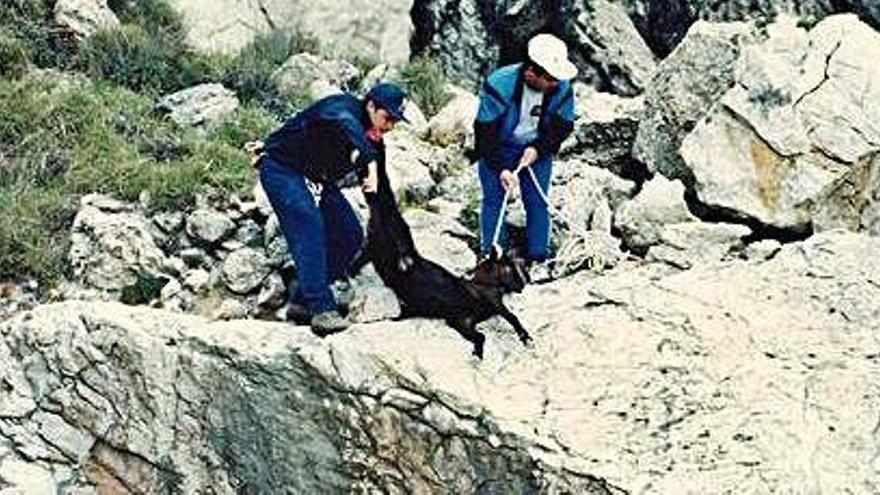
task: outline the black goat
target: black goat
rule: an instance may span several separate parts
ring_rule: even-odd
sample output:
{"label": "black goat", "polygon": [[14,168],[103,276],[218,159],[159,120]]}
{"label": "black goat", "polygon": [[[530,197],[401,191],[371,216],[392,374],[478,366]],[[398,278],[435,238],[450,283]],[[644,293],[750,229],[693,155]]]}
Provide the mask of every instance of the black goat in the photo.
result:
{"label": "black goat", "polygon": [[456,276],[441,266],[420,256],[414,244],[410,230],[398,208],[383,164],[379,168],[379,181],[376,193],[366,195],[370,210],[368,223],[366,244],[359,258],[353,264],[355,271],[371,260],[384,284],[393,290],[401,303],[402,317],[431,317],[443,319],[473,345],[473,353],[482,360],[485,336],[475,328],[477,324],[499,314],[513,326],[523,344],[528,344],[531,338],[516,316],[503,304],[502,297],[506,291],[520,292],[528,280],[522,266],[506,256],[493,256],[477,266],[473,279],[467,280]]}

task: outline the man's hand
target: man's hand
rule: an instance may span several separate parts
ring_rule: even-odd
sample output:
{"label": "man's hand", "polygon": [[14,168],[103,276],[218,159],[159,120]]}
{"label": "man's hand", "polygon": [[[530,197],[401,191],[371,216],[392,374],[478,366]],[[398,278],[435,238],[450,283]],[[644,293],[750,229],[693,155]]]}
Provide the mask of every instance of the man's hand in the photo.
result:
{"label": "man's hand", "polygon": [[505,169],[501,172],[499,177],[501,182],[502,187],[507,191],[514,189],[518,182],[517,177],[514,172]]}
{"label": "man's hand", "polygon": [[537,160],[538,156],[538,152],[536,148],[531,146],[525,148],[521,157],[517,168],[517,172],[526,168],[530,166]]}
{"label": "man's hand", "polygon": [[367,165],[368,169],[367,176],[366,176],[362,185],[362,190],[364,194],[372,193],[376,193],[378,189],[378,167],[376,161],[372,161]]}

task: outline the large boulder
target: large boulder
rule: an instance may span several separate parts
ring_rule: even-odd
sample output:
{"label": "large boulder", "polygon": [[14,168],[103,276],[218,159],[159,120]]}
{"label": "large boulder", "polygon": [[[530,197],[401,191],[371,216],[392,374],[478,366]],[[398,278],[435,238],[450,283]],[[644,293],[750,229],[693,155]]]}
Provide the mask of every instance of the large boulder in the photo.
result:
{"label": "large boulder", "polygon": [[464,239],[472,239],[471,233],[463,226],[454,219],[438,214],[419,209],[411,209],[404,212],[404,219],[410,227],[415,244],[421,255],[430,260],[437,263],[453,273],[460,276],[473,268],[476,264],[476,256]]}
{"label": "large boulder", "polygon": [[81,198],[79,211],[73,221],[69,257],[73,282],[86,288],[118,295],[122,289],[136,283],[141,276],[159,276],[165,261],[165,255],[152,238],[150,223],[145,216],[132,205],[97,194],[91,194]]}
{"label": "large boulder", "polygon": [[640,123],[634,147],[634,156],[648,167],[649,172],[657,172],[671,179],[681,179],[689,183],[693,181],[692,175],[684,163],[679,153],[679,148],[683,139],[703,117],[709,114],[711,108],[734,82],[734,67],[744,44],[751,36],[751,29],[743,23],[728,24],[699,22],[692,26],[684,40],[659,66],[646,92],[645,113]]}
{"label": "large boulder", "polygon": [[335,52],[378,59],[397,64],[405,63],[409,59],[410,49],[408,41],[413,26],[408,15],[413,0],[356,0],[344,3],[328,0],[264,0],[257,2],[246,0],[171,0],[171,4],[182,14],[188,33],[188,43],[198,49],[210,52],[235,53],[259,35],[274,30],[292,33],[303,33],[316,37],[322,45]]}
{"label": "large boulder", "polygon": [[636,197],[622,205],[617,211],[614,223],[629,248],[641,251],[659,242],[665,225],[694,222],[698,219],[690,212],[685,201],[685,187],[680,181],[671,181],[662,176],[656,176],[650,181],[646,182]]}
{"label": "large boulder", "polygon": [[156,105],[157,109],[168,114],[169,118],[179,125],[204,129],[211,129],[233,114],[240,104],[234,92],[216,83],[210,83],[191,87],[163,97]]}
{"label": "large boulder", "polygon": [[751,230],[746,226],[734,224],[693,222],[664,225],[659,234],[657,244],[649,249],[646,259],[650,261],[661,262],[680,269],[688,269],[726,259],[743,251],[745,247],[744,238],[751,234]]}
{"label": "large boulder", "polygon": [[435,185],[430,168],[441,151],[420,140],[411,133],[405,130],[390,132],[385,139],[387,171],[392,188],[399,198],[406,198],[410,201],[421,202],[425,201],[431,194]]}
{"label": "large boulder", "polygon": [[760,23],[770,22],[779,15],[789,15],[797,17],[805,23],[812,24],[826,16],[841,11],[848,11],[854,8],[845,3],[863,3],[828,0],[730,0],[722,2],[707,0],[649,0],[646,7],[637,12],[631,12],[636,24],[646,41],[657,55],[664,57],[671,52],[685,36],[688,30],[695,21],[700,20],[715,22],[756,21]]}
{"label": "large boulder", "polygon": [[73,302],[45,305],[0,324],[0,376],[5,400],[0,401],[0,469],[7,491],[107,493],[211,490],[215,493],[331,492],[348,493],[621,493],[818,492],[827,487],[860,494],[877,483],[876,424],[880,409],[879,362],[876,355],[880,259],[865,254],[880,250],[880,239],[835,231],[782,247],[770,260],[730,260],[681,272],[650,264],[600,277],[586,275],[530,288],[507,302],[535,337],[534,348],[525,350],[504,323],[487,322],[487,359],[477,363],[468,356],[469,346],[442,321],[421,319],[361,325],[323,340],[300,328],[251,320],[208,323],[200,318],[117,304]]}
{"label": "large boulder", "polygon": [[793,19],[769,26],[769,39],[745,50],[737,66],[735,85],[724,94],[718,106],[682,141],[681,154],[695,178],[695,191],[702,202],[778,228],[806,231],[813,227],[820,229],[842,227],[859,228],[876,216],[877,203],[876,157],[880,149],[880,74],[874,55],[880,52],[880,35],[853,15],[827,17],[808,33],[795,25]]}
{"label": "large boulder", "polygon": [[473,94],[460,90],[453,90],[454,96],[437,114],[428,121],[427,139],[430,143],[440,146],[447,146],[456,145],[466,147],[472,147],[474,143],[474,135],[473,124],[476,118],[479,106],[479,98]]}
{"label": "large boulder", "polygon": [[55,22],[60,27],[68,31],[78,38],[88,37],[99,30],[108,30],[120,26],[120,21],[108,6],[107,0],[58,0],[54,5]]}
{"label": "large boulder", "polygon": [[580,83],[574,85],[576,109],[576,118],[574,131],[561,148],[561,155],[576,155],[577,159],[596,167],[606,168],[623,177],[638,177],[639,173],[632,158],[633,148],[639,124],[644,112],[644,97],[621,97],[610,93],[600,92]]}
{"label": "large boulder", "polygon": [[316,55],[304,52],[292,56],[272,74],[271,79],[281,95],[290,98],[305,98],[315,100],[333,93],[351,89],[353,84],[360,75],[358,69],[348,62],[341,60],[328,60]]}

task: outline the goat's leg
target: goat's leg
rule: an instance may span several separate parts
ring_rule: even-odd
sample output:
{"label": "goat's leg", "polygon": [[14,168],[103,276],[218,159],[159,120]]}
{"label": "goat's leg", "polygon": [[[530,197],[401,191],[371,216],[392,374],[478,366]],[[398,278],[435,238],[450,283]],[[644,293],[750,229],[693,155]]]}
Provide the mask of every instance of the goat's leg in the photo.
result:
{"label": "goat's leg", "polygon": [[371,261],[369,252],[366,246],[362,246],[350,262],[346,268],[346,276],[353,278],[358,275],[365,265]]}
{"label": "goat's leg", "polygon": [[517,316],[508,309],[502,304],[498,305],[497,310],[499,315],[512,325],[523,345],[528,345],[532,340],[530,335],[523,326]]}
{"label": "goat's leg", "polygon": [[473,354],[477,357],[482,360],[484,351],[485,335],[475,329],[472,319],[465,318],[463,319],[448,319],[447,324],[457,331],[460,335],[473,344]]}

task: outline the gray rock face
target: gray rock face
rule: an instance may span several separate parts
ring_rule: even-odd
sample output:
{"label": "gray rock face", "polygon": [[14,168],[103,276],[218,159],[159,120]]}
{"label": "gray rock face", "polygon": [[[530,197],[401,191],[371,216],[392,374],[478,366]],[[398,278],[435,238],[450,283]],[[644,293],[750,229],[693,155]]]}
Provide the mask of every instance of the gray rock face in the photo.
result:
{"label": "gray rock face", "polygon": [[477,115],[479,104],[479,98],[473,94],[460,90],[456,90],[456,94],[451,101],[444,106],[436,115],[429,120],[427,135],[428,141],[436,145],[443,146],[457,145],[466,147],[473,146],[474,138],[473,123]]}
{"label": "gray rock face", "polygon": [[195,211],[187,218],[186,229],[187,234],[198,242],[206,244],[215,244],[231,235],[235,230],[235,223],[227,216],[220,212],[207,209],[201,209]]}
{"label": "gray rock face", "polygon": [[119,20],[107,4],[107,0],[58,0],[54,7],[55,21],[58,26],[68,30],[77,37],[87,37],[102,29],[112,29],[120,25]]}
{"label": "gray rock face", "polygon": [[[605,90],[624,96],[634,96],[644,92],[656,67],[654,56],[640,35],[623,7],[605,0],[595,0],[591,2],[571,2],[572,14],[577,13],[577,17],[561,17],[565,19],[576,19],[570,27],[576,35],[572,40],[576,60],[581,59],[579,65],[595,67],[599,77],[597,81],[591,81],[597,86]],[[576,8],[578,4],[585,6],[578,13]],[[563,25],[569,24],[565,20]]]}
{"label": "gray rock face", "polygon": [[422,210],[413,209],[404,212],[404,218],[412,230],[414,241],[421,255],[439,264],[455,274],[461,276],[476,265],[476,255],[462,238],[471,238],[470,232],[455,220]]}
{"label": "gray rock face", "polygon": [[528,39],[540,29],[548,27],[567,42],[573,59],[580,70],[579,78],[597,87],[621,94],[631,95],[641,91],[653,70],[654,58],[623,9],[616,4],[602,0],[582,2],[567,0],[553,4],[535,1],[503,2],[491,0],[416,0],[411,11],[415,30],[411,44],[415,53],[435,56],[448,74],[472,89],[477,88],[484,77],[498,66],[520,60]]}
{"label": "gray rock face", "polygon": [[421,202],[426,200],[432,192],[435,184],[429,167],[437,161],[438,157],[437,150],[428,145],[406,130],[396,130],[385,137],[387,171],[392,188],[399,198],[405,197],[412,201]]}
{"label": "gray rock face", "polygon": [[846,2],[823,0],[735,0],[722,2],[707,0],[688,1],[682,0],[650,0],[644,12],[632,12],[641,33],[655,53],[663,57],[670,53],[685,36],[691,25],[698,20],[714,22],[728,22],[757,20],[761,22],[769,22],[779,15],[790,15],[796,17],[809,24],[813,24],[828,15],[843,11],[850,11],[853,7],[846,6]]}
{"label": "gray rock face", "polygon": [[341,90],[349,90],[360,74],[357,68],[347,62],[338,60],[327,60],[319,56],[308,53],[299,53],[291,57],[271,75],[271,79],[281,95],[291,98],[300,97],[306,95],[313,100]]}
{"label": "gray rock face", "polygon": [[657,176],[645,184],[637,196],[620,207],[615,218],[615,225],[622,234],[624,240],[630,248],[643,249],[658,243],[665,225],[692,222],[698,220],[690,212],[684,199],[685,188],[680,181],[671,181],[662,176]]}
{"label": "gray rock face", "polygon": [[818,215],[817,228],[856,227],[872,224],[876,209],[877,182],[874,159],[880,148],[880,73],[876,69],[875,54],[880,53],[880,35],[851,15],[827,17],[808,33],[794,25],[794,19],[768,27],[769,39],[747,48],[737,66],[736,85],[724,94],[720,105],[684,139],[680,152],[696,179],[695,188],[700,199],[710,205],[723,207],[776,227],[804,230],[811,226],[814,212]]}
{"label": "gray rock face", "polygon": [[257,289],[270,273],[271,269],[269,261],[261,251],[245,247],[232,252],[224,259],[222,268],[227,287],[235,294],[247,294]]}
{"label": "gray rock face", "polygon": [[658,261],[682,269],[689,269],[693,267],[719,261],[725,259],[744,248],[743,238],[752,233],[747,226],[728,224],[716,224],[697,222],[689,222],[663,226],[656,245],[651,247],[647,254],[647,260],[652,261]]}
{"label": "gray rock face", "polygon": [[409,36],[412,26],[408,14],[413,0],[383,0],[375,1],[357,0],[345,3],[327,0],[310,1],[300,0],[171,0],[171,4],[182,14],[188,30],[188,42],[201,51],[231,53],[241,49],[257,35],[266,33],[273,29],[290,32],[302,31],[316,37],[322,45],[337,52],[370,57],[401,65],[409,58]]}
{"label": "gray rock face", "polygon": [[170,119],[181,126],[209,129],[232,115],[239,106],[239,102],[234,92],[225,88],[221,84],[211,83],[196,86],[165,96],[156,105],[158,109],[169,114]]}
{"label": "gray rock face", "polygon": [[[74,490],[78,493],[173,490],[185,494],[209,487],[215,493],[268,492],[413,493],[608,493],[813,492],[829,486],[856,493],[872,492],[878,483],[876,429],[880,400],[876,348],[880,317],[877,257],[863,255],[880,250],[880,239],[835,231],[782,247],[772,259],[730,261],[671,274],[650,264],[597,278],[585,275],[532,288],[508,301],[537,339],[533,350],[524,350],[505,324],[487,321],[487,360],[476,364],[467,357],[468,346],[443,323],[424,319],[361,325],[324,340],[289,325],[242,321],[208,323],[200,318],[114,304],[71,302],[44,306],[0,324],[0,373],[5,397],[0,403],[0,470],[7,490]],[[756,465],[772,476],[754,476]]]}
{"label": "gray rock face", "polygon": [[563,156],[576,155],[578,159],[596,167],[606,168],[619,175],[626,176],[634,175],[632,155],[638,127],[644,111],[644,97],[627,98],[600,92],[580,83],[575,83],[575,92],[576,114],[575,130],[561,149]]}
{"label": "gray rock face", "polygon": [[750,29],[744,24],[715,24],[699,22],[692,26],[686,37],[673,53],[660,64],[646,92],[645,114],[639,125],[633,155],[648,167],[649,172],[657,172],[671,179],[681,179],[691,184],[693,180],[679,153],[679,146],[684,138],[704,116],[708,114],[713,105],[728,89],[734,82],[734,67],[744,43],[750,36]]}
{"label": "gray rock face", "polygon": [[165,255],[156,245],[150,233],[150,224],[146,217],[127,204],[94,194],[85,196],[81,199],[79,211],[73,222],[69,255],[73,278],[85,287],[102,291],[116,292],[136,281],[140,274],[158,274],[165,261]]}

